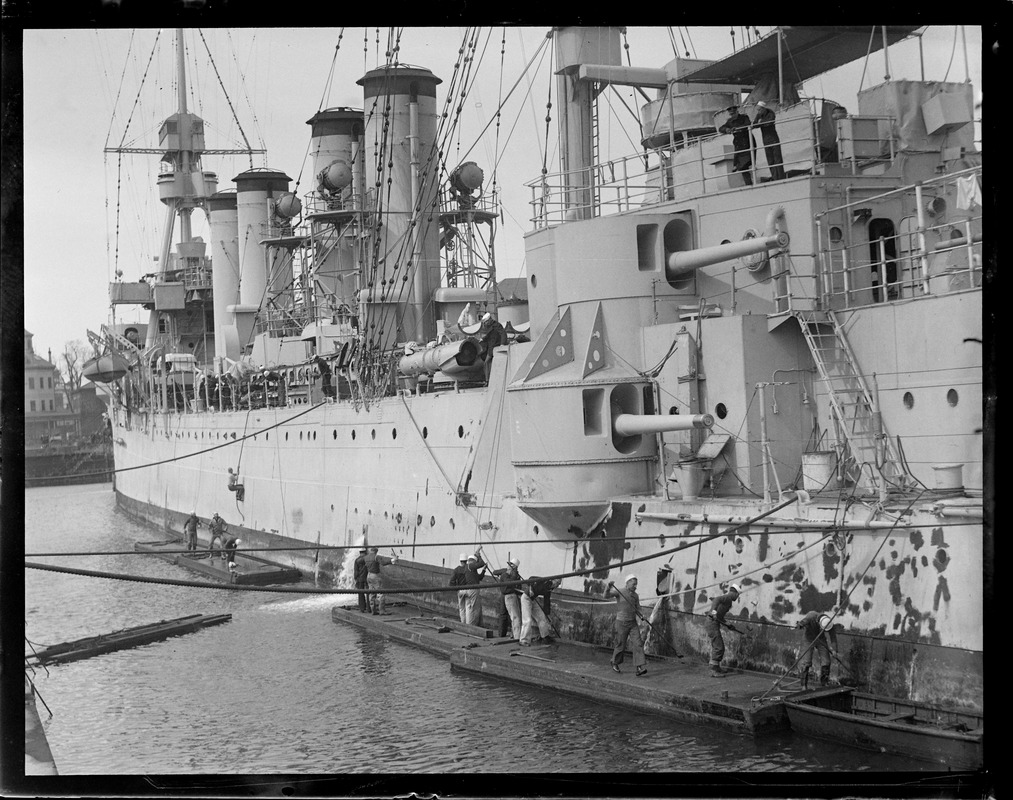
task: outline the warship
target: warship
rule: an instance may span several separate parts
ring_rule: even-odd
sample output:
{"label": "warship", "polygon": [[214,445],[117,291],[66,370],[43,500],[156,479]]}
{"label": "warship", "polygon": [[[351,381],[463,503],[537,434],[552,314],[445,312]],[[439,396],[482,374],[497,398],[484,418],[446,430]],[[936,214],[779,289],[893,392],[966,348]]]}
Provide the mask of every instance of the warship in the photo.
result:
{"label": "warship", "polygon": [[[841,627],[841,670],[892,697],[981,709],[983,701],[983,575],[987,558],[982,372],[983,183],[972,84],[891,75],[890,48],[923,29],[892,26],[776,27],[716,61],[678,57],[658,67],[623,64],[624,28],[555,27],[545,39],[554,62],[549,116],[558,129],[559,169],[535,164],[524,185],[530,193],[523,278],[497,280],[495,244],[504,209],[481,164],[449,155],[473,59],[459,58],[452,76],[400,62],[394,46],[381,66],[354,74],[363,106],[322,108],[308,120],[313,186],[300,196],[282,170],[253,166],[220,191],[201,117],[188,110],[182,43],[178,55],[178,109],[159,128],[157,190],[167,216],[157,272],[143,280],[110,283],[110,304],[148,308],[147,337],[135,344],[105,325],[101,379],[112,384],[116,502],[129,515],[175,532],[192,511],[205,519],[219,511],[248,547],[262,547],[325,587],[348,587],[351,559],[364,543],[400,557],[386,572],[389,585],[434,608],[457,607],[446,586],[461,557],[479,550],[494,569],[517,557],[522,576],[559,576],[551,617],[562,636],[608,644],[614,604],[603,602],[607,582],[638,575],[652,623],[688,653],[706,654],[705,612],[733,581],[742,592],[729,617],[749,623],[749,633],[732,643],[731,663],[780,675],[796,661],[798,617],[812,610],[829,613]],[[614,87],[633,87],[645,101],[639,111],[640,140],[621,158],[601,149],[601,103]],[[884,64],[887,78],[845,99],[807,95],[812,77],[864,59]],[[194,210],[206,214],[210,243],[191,235]],[[498,590],[481,592],[485,616],[495,615]],[[474,55],[474,33],[465,37],[461,52]]]}

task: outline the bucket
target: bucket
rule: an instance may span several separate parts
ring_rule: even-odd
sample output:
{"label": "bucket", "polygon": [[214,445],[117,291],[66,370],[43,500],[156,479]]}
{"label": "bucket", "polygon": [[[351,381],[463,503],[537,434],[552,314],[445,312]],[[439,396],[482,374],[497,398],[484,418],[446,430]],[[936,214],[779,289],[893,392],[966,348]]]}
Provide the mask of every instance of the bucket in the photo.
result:
{"label": "bucket", "polygon": [[676,478],[682,493],[682,500],[693,500],[697,498],[706,476],[705,467],[707,461],[700,459],[693,459],[678,462],[675,466]]}
{"label": "bucket", "polygon": [[935,474],[935,488],[938,490],[954,490],[963,488],[962,475],[963,463],[951,463],[949,464],[943,464],[933,465],[933,469]]}
{"label": "bucket", "polygon": [[839,488],[836,474],[837,462],[837,455],[835,451],[818,451],[816,452],[802,454],[802,477],[804,490],[810,493],[814,493],[824,490],[831,490]]}

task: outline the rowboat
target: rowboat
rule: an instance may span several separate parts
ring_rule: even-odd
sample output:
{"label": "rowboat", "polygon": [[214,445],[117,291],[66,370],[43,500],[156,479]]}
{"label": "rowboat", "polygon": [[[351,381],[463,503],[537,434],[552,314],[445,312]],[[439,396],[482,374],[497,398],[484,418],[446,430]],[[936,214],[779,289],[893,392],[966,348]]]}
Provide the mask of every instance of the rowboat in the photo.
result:
{"label": "rowboat", "polygon": [[862,748],[892,753],[943,764],[947,769],[968,770],[981,768],[983,761],[983,714],[968,710],[951,709],[857,692],[849,687],[834,687],[785,698],[785,706],[792,730],[805,735],[831,740]]}

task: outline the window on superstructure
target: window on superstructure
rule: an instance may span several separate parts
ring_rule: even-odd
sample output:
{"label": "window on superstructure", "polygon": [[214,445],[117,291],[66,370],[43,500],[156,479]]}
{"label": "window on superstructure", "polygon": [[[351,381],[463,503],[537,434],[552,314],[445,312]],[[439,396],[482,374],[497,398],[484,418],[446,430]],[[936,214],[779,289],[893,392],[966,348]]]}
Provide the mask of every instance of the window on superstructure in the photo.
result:
{"label": "window on superstructure", "polygon": [[655,224],[637,225],[638,271],[656,271],[658,267],[657,251],[658,233],[658,226]]}
{"label": "window on superstructure", "polygon": [[28,381],[28,388],[31,390],[35,389],[34,384],[34,378],[29,376]]}
{"label": "window on superstructure", "polygon": [[30,411],[34,412],[35,410],[36,412],[36,401],[32,400],[30,402]]}
{"label": "window on superstructure", "polygon": [[886,289],[886,299],[892,300],[898,298],[900,294],[897,278],[897,239],[893,221],[885,218],[871,219],[868,226],[874,302],[880,302],[884,297],[882,287],[885,283]]}
{"label": "window on superstructure", "polygon": [[52,380],[51,376],[49,379],[48,377],[48,388],[53,388]]}
{"label": "window on superstructure", "polygon": [[594,388],[582,390],[584,431],[585,436],[602,436],[603,428],[602,411],[604,403],[604,388]]}

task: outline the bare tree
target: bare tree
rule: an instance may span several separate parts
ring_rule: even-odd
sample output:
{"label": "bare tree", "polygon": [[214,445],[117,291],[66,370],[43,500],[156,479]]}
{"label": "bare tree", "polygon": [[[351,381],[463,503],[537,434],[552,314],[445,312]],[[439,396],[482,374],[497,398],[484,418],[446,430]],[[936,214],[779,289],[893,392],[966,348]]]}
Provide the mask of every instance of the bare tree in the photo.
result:
{"label": "bare tree", "polygon": [[65,343],[62,358],[62,363],[59,368],[64,380],[64,386],[68,404],[72,411],[74,410],[73,398],[81,386],[83,378],[82,373],[84,364],[92,355],[91,349],[81,340],[72,340]]}

